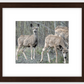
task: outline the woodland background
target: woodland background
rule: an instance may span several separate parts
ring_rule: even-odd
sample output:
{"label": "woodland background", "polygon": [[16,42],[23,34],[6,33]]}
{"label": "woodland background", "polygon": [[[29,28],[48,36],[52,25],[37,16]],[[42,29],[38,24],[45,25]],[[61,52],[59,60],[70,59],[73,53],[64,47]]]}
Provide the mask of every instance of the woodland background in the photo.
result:
{"label": "woodland background", "polygon": [[[39,23],[38,34],[38,46],[36,48],[36,59],[31,60],[30,58],[31,56],[30,48],[26,48],[25,53],[27,56],[28,60],[24,60],[26,59],[24,58],[22,52],[21,54],[21,50],[18,55],[19,58],[17,62],[16,60],[16,63],[40,63],[41,53],[42,49],[44,46],[45,41],[45,37],[50,34],[55,34],[55,29],[57,26],[61,26],[65,27],[65,26],[69,28],[69,22],[67,21],[16,21],[16,50],[18,45],[17,39],[18,39],[20,35],[32,35],[33,34],[32,27],[29,25],[31,24],[36,27],[38,26],[37,23],[38,25]],[[54,50],[51,50],[50,55],[51,63],[55,63],[56,56]],[[58,49],[58,63],[63,63],[63,58],[62,54]],[[45,50],[44,55],[43,62],[41,63],[48,63],[47,56],[47,54]],[[67,64],[68,62],[69,58],[67,54]]]}

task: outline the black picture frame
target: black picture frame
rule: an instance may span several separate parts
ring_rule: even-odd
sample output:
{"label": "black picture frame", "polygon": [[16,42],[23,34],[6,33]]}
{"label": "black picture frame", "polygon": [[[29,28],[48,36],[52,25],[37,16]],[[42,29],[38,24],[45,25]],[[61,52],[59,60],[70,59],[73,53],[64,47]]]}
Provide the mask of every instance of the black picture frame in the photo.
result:
{"label": "black picture frame", "polygon": [[2,27],[3,29],[2,23],[3,25],[2,21],[3,22],[2,16],[3,16],[2,12],[2,8],[82,8],[82,43],[84,42],[84,32],[83,34],[84,30],[83,28],[84,26],[83,22],[84,24],[84,3],[0,3],[0,82],[84,82],[84,55],[83,57],[84,53],[83,54],[84,49],[83,48],[84,44],[82,44],[82,72],[82,77],[2,77],[3,67],[2,69],[3,65],[2,59],[3,55],[2,53],[3,51],[2,52],[3,48],[2,46],[3,44]]}

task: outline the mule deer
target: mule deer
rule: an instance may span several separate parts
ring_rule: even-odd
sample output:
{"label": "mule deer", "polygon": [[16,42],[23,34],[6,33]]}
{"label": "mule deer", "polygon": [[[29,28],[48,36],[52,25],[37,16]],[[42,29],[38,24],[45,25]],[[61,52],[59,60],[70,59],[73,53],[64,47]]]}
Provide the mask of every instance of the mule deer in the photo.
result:
{"label": "mule deer", "polygon": [[[67,49],[65,46],[64,41],[61,37],[57,36],[50,34],[52,35],[48,35],[45,39],[45,44],[43,50],[42,48],[41,58],[40,62],[42,62],[43,58],[43,52],[44,52],[46,48],[53,47],[55,49],[56,57],[56,64],[57,62],[57,48],[61,48],[59,49],[63,51],[62,52],[64,59],[64,63],[66,63],[66,54],[68,50]],[[50,61],[49,52],[50,50],[48,48],[47,53],[49,63]]]}
{"label": "mule deer", "polygon": [[67,46],[68,48],[69,46],[69,40],[68,42],[69,38],[69,34],[68,29],[67,27],[63,27],[57,26],[55,30],[55,35],[57,35],[63,38],[65,42],[65,43]]}
{"label": "mule deer", "polygon": [[[21,35],[18,39],[18,46],[16,56],[16,60],[18,60],[18,53],[20,49],[20,48],[24,47],[23,48],[22,52],[26,60],[27,60],[27,58],[24,52],[24,50],[26,47],[30,47],[31,49],[31,61],[32,59],[32,47],[34,47],[34,54],[33,58],[35,59],[35,47],[37,46],[38,42],[37,35],[37,31],[38,27],[33,27],[32,30],[33,28],[33,34],[31,35]],[[31,26],[32,27],[32,23]],[[38,25],[39,25],[39,24],[38,23]]]}

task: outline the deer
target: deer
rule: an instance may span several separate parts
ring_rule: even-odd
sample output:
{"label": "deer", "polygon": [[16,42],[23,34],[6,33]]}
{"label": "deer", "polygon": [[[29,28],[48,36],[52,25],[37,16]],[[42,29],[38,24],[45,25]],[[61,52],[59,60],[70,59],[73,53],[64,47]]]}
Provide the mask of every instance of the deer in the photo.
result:
{"label": "deer", "polygon": [[55,33],[56,37],[57,35],[63,38],[65,42],[65,44],[68,48],[69,47],[69,43],[68,38],[69,40],[69,35],[68,28],[67,27],[63,27],[57,26],[55,29]]}
{"label": "deer", "polygon": [[50,63],[50,57],[49,56],[50,48],[54,48],[56,55],[56,64],[57,62],[57,58],[58,54],[57,53],[57,49],[59,49],[59,47],[62,52],[64,59],[64,63],[66,63],[66,55],[68,51],[64,43],[64,40],[62,39],[63,38],[58,36],[52,34],[48,35],[45,39],[45,44],[43,50],[42,48],[41,57],[40,63],[41,62],[43,61],[43,54],[46,49],[47,49],[48,62]]}
{"label": "deer", "polygon": [[[38,37],[37,39],[38,36],[37,31],[39,27],[39,25],[38,23],[38,27],[32,27],[33,25],[31,23],[32,31],[33,29],[33,34],[31,35],[21,35],[18,39],[18,46],[16,56],[16,60],[18,60],[18,53],[21,48],[22,48],[22,51],[23,55],[27,61],[27,57],[25,53],[24,52],[24,51],[26,47],[30,47],[31,49],[31,61],[34,57],[35,60],[35,49],[38,43]],[[32,57],[32,48],[34,48],[34,54],[32,59]]]}
{"label": "deer", "polygon": [[63,29],[68,30],[68,27],[64,26],[57,26],[56,29]]}

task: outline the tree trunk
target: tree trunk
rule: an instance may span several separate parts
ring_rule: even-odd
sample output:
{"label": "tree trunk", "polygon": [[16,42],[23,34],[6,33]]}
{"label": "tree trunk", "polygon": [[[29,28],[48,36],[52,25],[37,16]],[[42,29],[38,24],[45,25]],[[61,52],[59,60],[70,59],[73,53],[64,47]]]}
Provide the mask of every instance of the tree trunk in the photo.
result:
{"label": "tree trunk", "polygon": [[56,25],[56,21],[54,21],[54,30],[55,32]]}
{"label": "tree trunk", "polygon": [[21,21],[21,35],[25,34],[23,33],[24,31],[24,21]]}

